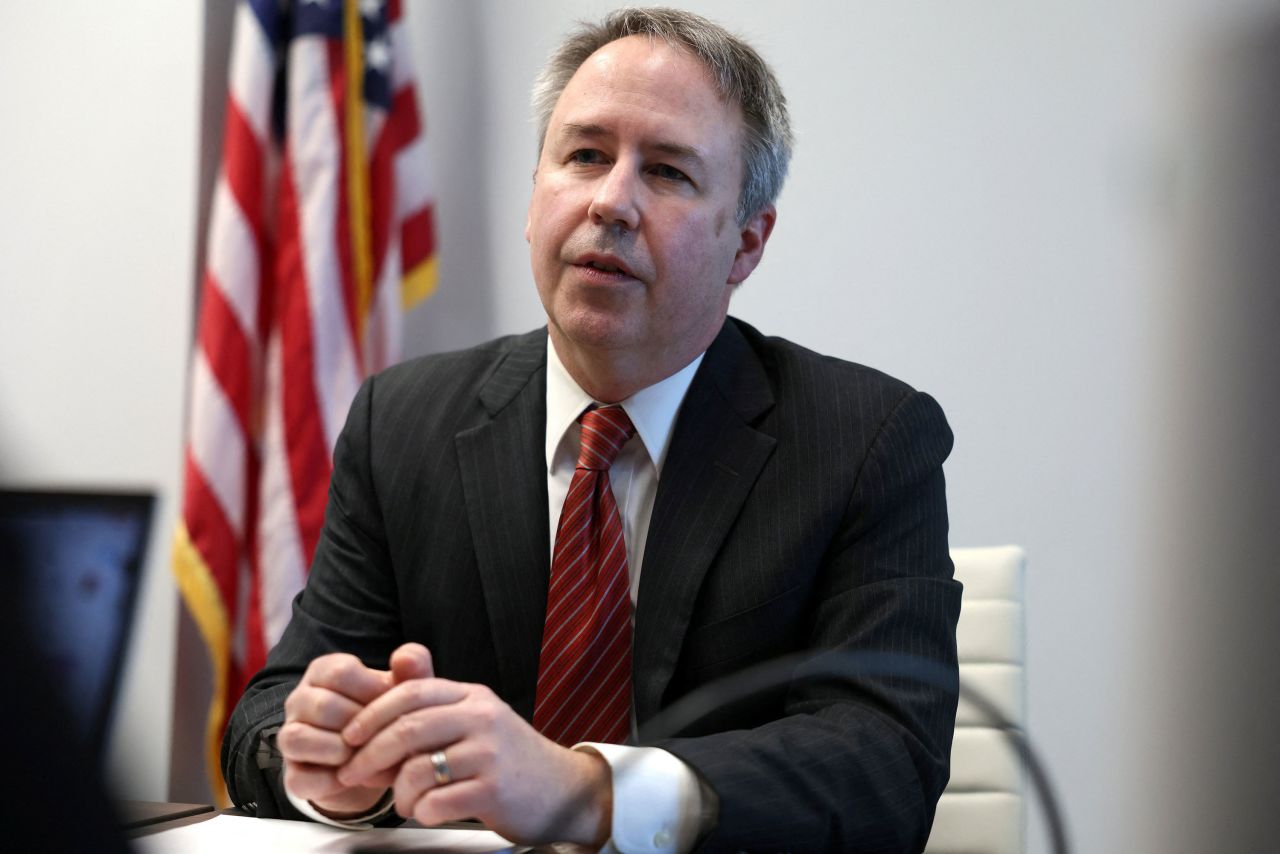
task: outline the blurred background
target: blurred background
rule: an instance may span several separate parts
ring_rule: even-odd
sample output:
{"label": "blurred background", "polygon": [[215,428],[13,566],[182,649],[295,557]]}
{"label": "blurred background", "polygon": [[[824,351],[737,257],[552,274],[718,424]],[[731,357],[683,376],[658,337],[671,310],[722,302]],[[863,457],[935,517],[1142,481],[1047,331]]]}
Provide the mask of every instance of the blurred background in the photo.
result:
{"label": "blurred background", "polygon": [[[1027,551],[1028,730],[1057,783],[1076,851],[1267,851],[1280,784],[1280,740],[1273,731],[1280,698],[1280,572],[1280,342],[1280,4],[1255,0],[1052,0],[1048,2],[710,2],[680,3],[746,36],[773,65],[789,97],[798,145],[765,261],[736,297],[731,312],[769,333],[884,370],[939,398],[957,436],[947,469],[953,545],[1021,544]],[[102,4],[81,1],[0,7],[0,110],[5,126],[0,188],[0,485],[155,491],[157,515],[108,751],[110,779],[121,798],[207,801],[201,751],[209,664],[175,591],[168,552],[180,500],[185,396],[209,196],[218,164],[233,6],[228,0]],[[457,348],[543,323],[522,234],[536,148],[527,92],[541,61],[576,18],[597,17],[617,4],[573,0],[519,4],[485,0],[407,0],[406,11],[433,160],[440,281],[436,294],[407,317],[406,355]],[[1030,850],[1045,850],[1033,808]]]}

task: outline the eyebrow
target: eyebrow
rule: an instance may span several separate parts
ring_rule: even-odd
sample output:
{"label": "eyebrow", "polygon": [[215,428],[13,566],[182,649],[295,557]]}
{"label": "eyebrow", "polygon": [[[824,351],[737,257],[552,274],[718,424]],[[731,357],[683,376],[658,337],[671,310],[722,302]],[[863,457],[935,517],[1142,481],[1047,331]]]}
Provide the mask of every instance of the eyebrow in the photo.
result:
{"label": "eyebrow", "polygon": [[[558,135],[562,140],[576,138],[612,138],[614,134],[601,125],[590,123],[579,123],[567,122],[562,127]],[[644,145],[646,148],[680,158],[701,163],[706,159],[700,150],[689,145],[668,141],[658,141]]]}

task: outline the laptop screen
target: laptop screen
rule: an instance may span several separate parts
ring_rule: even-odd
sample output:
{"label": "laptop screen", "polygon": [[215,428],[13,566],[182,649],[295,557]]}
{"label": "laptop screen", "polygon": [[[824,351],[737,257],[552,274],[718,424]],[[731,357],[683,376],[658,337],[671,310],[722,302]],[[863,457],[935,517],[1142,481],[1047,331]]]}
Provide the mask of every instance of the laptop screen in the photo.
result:
{"label": "laptop screen", "polygon": [[0,540],[6,544],[6,566],[12,582],[10,589],[18,596],[33,654],[42,658],[52,683],[60,688],[68,710],[90,750],[100,758],[108,732],[146,548],[155,497],[146,494],[51,492],[0,490]]}

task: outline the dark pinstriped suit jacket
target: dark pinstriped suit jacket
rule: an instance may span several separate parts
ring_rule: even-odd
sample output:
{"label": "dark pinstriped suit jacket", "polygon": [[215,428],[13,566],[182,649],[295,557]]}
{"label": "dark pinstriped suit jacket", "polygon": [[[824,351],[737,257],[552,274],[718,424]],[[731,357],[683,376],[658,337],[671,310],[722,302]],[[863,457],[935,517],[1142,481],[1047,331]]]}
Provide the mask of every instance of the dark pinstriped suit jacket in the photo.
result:
{"label": "dark pinstriped suit jacket", "polygon": [[[708,351],[681,407],[655,502],[635,613],[633,696],[639,724],[698,685],[784,653],[840,647],[924,656],[953,671],[960,592],[949,558],[942,463],[951,448],[951,433],[934,399],[872,369],[821,356],[730,319]],[[549,569],[544,437],[546,332],[541,330],[458,353],[427,357],[390,369],[367,382],[356,397],[337,450],[325,525],[306,590],[295,601],[292,623],[237,707],[224,741],[223,765],[234,801],[279,802],[277,775],[259,773],[254,757],[258,731],[283,719],[282,703],[312,658],[345,650],[382,669],[395,646],[413,639],[431,648],[438,676],[489,685],[526,719],[532,715]],[[688,762],[720,796],[720,819],[706,847],[766,850],[910,851],[922,849],[946,778],[957,693],[905,679],[860,678],[799,684],[720,714],[698,734],[661,744]]]}

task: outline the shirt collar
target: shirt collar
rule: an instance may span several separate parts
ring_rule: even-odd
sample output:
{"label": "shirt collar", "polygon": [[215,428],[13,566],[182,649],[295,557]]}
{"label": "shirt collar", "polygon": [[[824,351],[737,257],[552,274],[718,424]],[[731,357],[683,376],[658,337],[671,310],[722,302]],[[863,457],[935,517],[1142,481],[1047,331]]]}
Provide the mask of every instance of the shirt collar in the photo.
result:
{"label": "shirt collar", "polygon": [[[659,476],[668,450],[676,416],[693,377],[705,355],[705,351],[682,369],[653,385],[646,387],[620,403],[635,427],[643,445]],[[547,340],[546,426],[545,449],[547,469],[551,470],[557,448],[583,411],[595,402],[573,379],[563,365],[552,342]]]}

